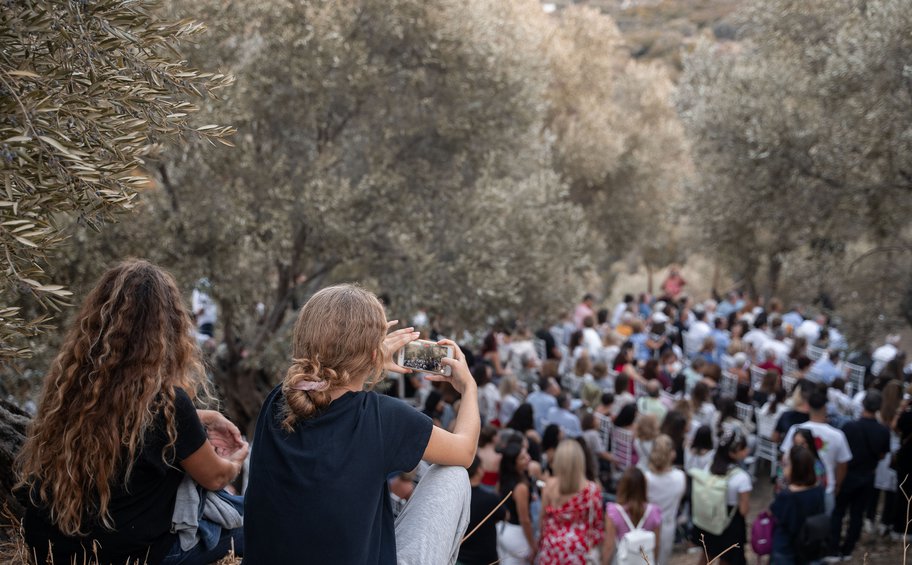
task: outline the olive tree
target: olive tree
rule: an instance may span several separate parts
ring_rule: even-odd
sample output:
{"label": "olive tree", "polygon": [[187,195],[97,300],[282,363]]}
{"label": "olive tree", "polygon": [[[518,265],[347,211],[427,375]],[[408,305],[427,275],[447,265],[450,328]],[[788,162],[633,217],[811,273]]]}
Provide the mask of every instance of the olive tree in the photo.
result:
{"label": "olive tree", "polygon": [[[200,137],[224,143],[232,128],[191,123],[197,102],[231,81],[226,75],[198,72],[178,56],[174,49],[203,30],[200,25],[191,21],[162,19],[154,10],[154,4],[103,0],[95,2],[7,2],[0,14],[0,249],[0,285],[5,305],[0,305],[0,359],[9,360],[29,353],[24,340],[48,322],[48,313],[65,304],[71,292],[48,275],[49,264],[57,259],[73,225],[99,227],[117,212],[131,208],[144,179],[136,172],[146,154],[157,144],[181,137]],[[38,303],[31,309],[14,304],[16,294]]]}
{"label": "olive tree", "polygon": [[[887,321],[880,328],[898,323],[898,290],[879,289],[872,283],[884,270],[878,266],[850,267],[872,251],[909,245],[908,218],[912,208],[912,96],[909,85],[912,14],[903,0],[873,0],[805,1],[748,2],[740,16],[742,41],[737,46],[702,45],[686,60],[678,104],[694,146],[694,162],[700,174],[687,193],[695,223],[701,228],[704,243],[724,257],[729,267],[751,283],[761,267],[767,269],[767,294],[777,293],[782,274],[791,276],[790,285],[822,291],[868,307],[849,318],[850,325],[859,323],[858,315]],[[886,284],[907,285],[907,275],[889,276]],[[889,261],[901,267],[909,263],[897,253]],[[837,270],[817,268],[817,260],[838,266]]]}

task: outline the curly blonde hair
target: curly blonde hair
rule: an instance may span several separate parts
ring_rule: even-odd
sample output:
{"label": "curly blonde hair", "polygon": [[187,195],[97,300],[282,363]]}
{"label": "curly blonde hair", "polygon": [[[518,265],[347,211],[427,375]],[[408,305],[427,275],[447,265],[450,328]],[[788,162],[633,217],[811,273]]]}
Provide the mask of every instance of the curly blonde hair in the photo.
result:
{"label": "curly blonde hair", "polygon": [[[330,404],[332,390],[350,385],[354,379],[364,376],[373,385],[381,374],[384,361],[384,341],[387,329],[385,310],[375,295],[355,285],[343,284],[323,289],[310,298],[300,311],[294,330],[292,360],[282,384],[282,390],[286,403],[282,425],[290,433],[298,420],[312,418]],[[309,390],[300,390],[302,385]]]}
{"label": "curly blonde hair", "polygon": [[159,414],[163,416],[168,440],[162,452],[163,461],[173,463],[177,435],[174,403],[176,387],[182,387],[193,399],[199,390],[208,398],[205,373],[192,332],[191,320],[172,275],[143,260],[126,260],[104,273],[85,299],[45,377],[38,409],[17,462],[20,474],[20,486],[28,486],[31,500],[48,508],[56,527],[67,536],[81,536],[86,516],[97,518],[106,529],[116,529],[109,511],[112,485],[128,483],[137,454],[142,448],[144,438]]}

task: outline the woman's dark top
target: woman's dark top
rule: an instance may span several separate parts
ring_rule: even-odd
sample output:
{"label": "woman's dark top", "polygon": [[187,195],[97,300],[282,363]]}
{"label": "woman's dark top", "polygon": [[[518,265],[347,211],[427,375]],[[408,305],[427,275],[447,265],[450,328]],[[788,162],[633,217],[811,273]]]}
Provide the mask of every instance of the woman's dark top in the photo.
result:
{"label": "woman's dark top", "polygon": [[49,542],[52,548],[54,563],[69,564],[73,559],[82,564],[84,556],[91,557],[94,564],[93,540],[98,541],[98,564],[122,564],[128,561],[152,565],[160,563],[178,538],[170,532],[177,490],[185,475],[178,463],[197,451],[207,439],[207,435],[191,400],[184,390],[175,387],[175,418],[177,437],[173,455],[166,463],[162,456],[163,447],[168,443],[164,417],[160,412],[146,433],[141,451],[137,453],[128,484],[112,484],[109,509],[116,531],[106,531],[96,517],[85,517],[83,523],[89,534],[83,538],[72,538],[61,533],[53,523],[47,508],[31,505],[27,508],[24,523],[25,541],[37,555],[38,563],[46,563]]}
{"label": "woman's dark top", "polygon": [[472,490],[469,524],[465,532],[471,532],[493,511],[493,515],[468,539],[460,547],[457,562],[466,565],[488,565],[498,560],[496,544],[497,537],[496,523],[504,519],[506,512],[505,505],[501,506],[494,511],[500,501],[499,497],[479,486],[474,486]]}
{"label": "woman's dark top", "polygon": [[795,492],[785,489],[778,493],[770,508],[775,520],[772,549],[773,553],[791,557],[794,553],[794,540],[807,518],[824,512],[824,487],[817,486],[803,491]]}
{"label": "woman's dark top", "polygon": [[[518,513],[516,506],[516,492],[508,498],[504,505],[509,514],[507,522],[511,524],[518,525],[520,524]],[[505,481],[502,476],[501,480],[502,482],[500,490],[500,495],[501,499],[516,488],[521,483],[515,480],[509,479]]]}
{"label": "woman's dark top", "polygon": [[912,473],[912,411],[906,409],[899,417],[896,426],[900,436],[900,447],[896,455],[896,463],[895,467],[898,474],[897,480],[901,483],[905,476]]}
{"label": "woman's dark top", "polygon": [[402,401],[372,392],[346,392],[313,418],[298,421],[292,433],[286,432],[281,426],[286,403],[278,386],[266,400],[258,419],[252,450],[248,488],[245,497],[245,565],[269,565],[290,563],[377,564],[396,564],[396,552],[394,524],[387,479],[394,472],[410,471],[418,465],[428,444],[433,426],[429,418]]}

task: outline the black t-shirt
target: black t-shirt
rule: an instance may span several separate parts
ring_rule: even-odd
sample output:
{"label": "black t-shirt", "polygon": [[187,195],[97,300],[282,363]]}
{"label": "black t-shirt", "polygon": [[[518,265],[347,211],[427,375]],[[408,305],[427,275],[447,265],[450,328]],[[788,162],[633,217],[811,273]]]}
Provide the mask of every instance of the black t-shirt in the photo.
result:
{"label": "black t-shirt", "polygon": [[410,471],[418,465],[428,444],[433,425],[429,418],[402,401],[372,392],[348,392],[334,401],[321,413],[310,419],[299,421],[291,434],[285,432],[281,425],[286,402],[278,386],[266,400],[258,419],[252,450],[249,485],[245,497],[245,565],[267,565],[301,563],[329,563],[342,565],[396,564],[394,521],[386,479],[394,472]]}
{"label": "black t-shirt", "polygon": [[84,555],[93,556],[93,540],[98,541],[98,563],[122,565],[129,560],[152,565],[161,562],[178,537],[170,533],[177,489],[186,474],[177,463],[196,452],[208,438],[191,400],[184,390],[175,387],[175,417],[177,436],[173,457],[166,463],[162,456],[164,446],[168,443],[164,417],[160,412],[146,433],[142,450],[138,453],[127,486],[120,480],[118,485],[112,485],[109,509],[115,528],[113,532],[105,530],[95,518],[87,518],[84,527],[89,529],[86,538],[74,538],[63,535],[52,523],[48,509],[29,505],[24,519],[25,541],[37,554],[39,563],[45,563],[50,542],[55,563],[68,564],[74,559],[82,564]]}
{"label": "black t-shirt", "polygon": [[[496,543],[497,539],[496,523],[503,520],[506,515],[506,506],[501,506],[473,535],[460,546],[457,562],[466,565],[488,565],[498,560]],[[479,486],[474,486],[472,489],[470,519],[466,533],[472,532],[475,528],[500,502],[499,497],[491,492]]]}
{"label": "black t-shirt", "polygon": [[848,473],[865,476],[873,475],[881,458],[890,452],[890,434],[888,429],[873,418],[862,418],[858,420],[846,423],[842,430],[846,437],[853,457],[848,463]]}
{"label": "black t-shirt", "polygon": [[898,475],[897,479],[901,483],[905,476],[912,471],[912,411],[906,410],[900,416],[896,424],[896,428],[900,435],[900,447],[897,453],[897,471]]}
{"label": "black t-shirt", "polygon": [[774,429],[781,434],[781,439],[784,439],[790,428],[795,425],[805,423],[809,421],[809,415],[806,413],[793,410],[790,410],[783,413],[779,418]]}

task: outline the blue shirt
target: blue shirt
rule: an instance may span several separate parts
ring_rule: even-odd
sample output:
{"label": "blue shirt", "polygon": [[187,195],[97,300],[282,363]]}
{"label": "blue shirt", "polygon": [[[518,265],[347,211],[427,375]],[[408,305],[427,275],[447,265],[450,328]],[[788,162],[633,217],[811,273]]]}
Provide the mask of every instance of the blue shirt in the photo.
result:
{"label": "blue shirt", "polygon": [[543,391],[535,391],[526,398],[526,402],[532,406],[533,410],[533,418],[536,431],[542,436],[546,425],[546,419],[551,408],[557,406],[557,400],[554,396]]}
{"label": "blue shirt", "polygon": [[713,338],[715,342],[717,359],[721,359],[726,353],[730,344],[730,338],[728,332],[718,329],[713,329],[710,334]]}
{"label": "blue shirt", "polygon": [[646,344],[648,337],[644,332],[636,333],[630,336],[628,341],[634,345],[634,356],[636,361],[647,361],[653,357],[650,350]]}
{"label": "blue shirt", "polygon": [[782,316],[782,320],[783,324],[789,324],[793,330],[797,328],[804,320],[804,319],[798,312],[794,311],[790,311]]}
{"label": "blue shirt", "polygon": [[553,407],[549,412],[547,419],[548,424],[555,424],[559,426],[567,438],[576,438],[582,435],[582,431],[579,418],[570,411],[557,407]]}
{"label": "blue shirt", "polygon": [[716,315],[719,317],[728,318],[732,312],[740,311],[744,306],[744,300],[739,300],[734,304],[730,303],[727,299],[718,305],[716,311]]}
{"label": "blue shirt", "polygon": [[290,434],[281,425],[286,403],[278,386],[267,399],[258,418],[251,456],[249,485],[245,498],[244,536],[245,540],[244,565],[270,565],[283,563],[396,564],[396,552],[394,521],[386,478],[394,472],[409,471],[417,466],[427,446],[433,426],[429,418],[398,399],[372,392],[346,392],[313,418],[298,421]]}
{"label": "blue shirt", "polygon": [[837,367],[828,357],[824,356],[814,363],[809,372],[807,378],[812,381],[817,382],[822,382],[829,385],[838,377],[840,376],[840,372]]}

